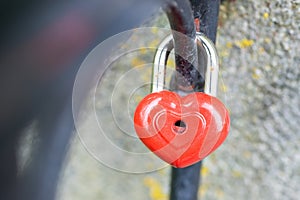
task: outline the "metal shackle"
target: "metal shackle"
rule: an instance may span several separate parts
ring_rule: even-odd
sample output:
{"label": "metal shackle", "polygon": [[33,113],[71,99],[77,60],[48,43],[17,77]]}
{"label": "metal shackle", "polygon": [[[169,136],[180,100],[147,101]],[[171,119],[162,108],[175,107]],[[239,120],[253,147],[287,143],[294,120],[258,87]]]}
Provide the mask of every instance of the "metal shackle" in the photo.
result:
{"label": "metal shackle", "polygon": [[[205,75],[205,80],[204,93],[214,96],[217,96],[218,77],[219,68],[218,57],[216,49],[212,41],[203,34],[197,31],[196,36],[197,42],[201,43],[205,52],[207,62],[206,65],[206,69],[204,69]],[[154,58],[154,65],[152,79],[152,92],[158,92],[163,90],[165,85],[166,69],[168,59],[172,50],[174,49],[173,38],[172,34],[164,39],[160,44]],[[197,58],[200,59],[202,58]]]}

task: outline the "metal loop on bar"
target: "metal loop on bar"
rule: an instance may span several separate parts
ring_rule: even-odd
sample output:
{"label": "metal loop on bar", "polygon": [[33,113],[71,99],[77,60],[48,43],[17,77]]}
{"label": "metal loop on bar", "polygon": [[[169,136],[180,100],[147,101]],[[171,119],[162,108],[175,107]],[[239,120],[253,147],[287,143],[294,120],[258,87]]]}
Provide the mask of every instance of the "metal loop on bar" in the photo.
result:
{"label": "metal loop on bar", "polygon": [[[207,38],[203,33],[197,32],[196,39],[201,42],[204,48],[207,58],[206,69],[204,69],[205,73],[205,82],[204,93],[214,96],[218,95],[217,94],[218,80],[219,65],[217,52],[214,45],[212,41]],[[158,92],[163,90],[165,85],[166,67],[169,56],[171,52],[174,48],[172,35],[169,35],[161,42],[155,55],[154,61],[154,65],[152,79],[152,92]],[[198,58],[199,60],[202,58]]]}

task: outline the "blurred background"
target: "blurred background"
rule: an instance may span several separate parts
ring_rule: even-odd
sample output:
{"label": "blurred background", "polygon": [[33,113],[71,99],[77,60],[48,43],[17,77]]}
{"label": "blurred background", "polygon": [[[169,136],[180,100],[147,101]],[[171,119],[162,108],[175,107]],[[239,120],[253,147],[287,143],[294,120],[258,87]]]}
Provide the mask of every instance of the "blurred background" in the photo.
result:
{"label": "blurred background", "polygon": [[[199,189],[199,198],[206,200],[258,199],[297,200],[300,195],[300,83],[300,0],[258,0],[236,1],[222,1],[220,8],[217,47],[221,65],[218,96],[229,109],[231,117],[231,128],[228,138],[218,150],[204,160],[201,172],[201,185]],[[108,159],[115,165],[138,166],[149,167],[149,172],[137,174],[116,169],[100,161],[85,143],[91,142],[101,146],[101,142],[94,133],[93,126],[87,117],[76,124],[76,129],[59,177],[59,190],[56,195],[58,200],[101,199],[124,199],[167,200],[169,195],[170,167],[162,164],[154,172],[151,163],[132,162],[128,163],[113,154]],[[147,153],[147,150],[134,135],[132,124],[122,116],[125,110],[126,119],[132,117],[136,104],[150,91],[151,66],[146,64],[153,62],[154,49],[140,48],[115,59],[109,66],[98,81],[94,93],[94,110],[85,110],[85,116],[95,115],[99,123],[105,124],[107,139],[114,145],[127,151]],[[63,38],[73,43],[80,38],[79,46],[71,46],[63,51],[72,52],[67,55],[61,52],[43,51],[43,47],[26,46],[18,51],[25,58],[32,49],[39,50],[36,58],[41,58],[38,63],[47,66],[51,64],[58,66],[72,65],[73,63],[61,63],[60,55],[71,59],[78,56],[77,64],[82,62],[93,46],[90,40],[95,34],[102,33],[92,40],[100,42],[107,36],[111,36],[143,22],[142,27],[160,27],[148,29],[156,37],[146,37],[138,32],[132,34],[120,48],[131,50],[134,46],[155,47],[169,33],[160,29],[169,27],[166,16],[161,12],[156,12],[154,16],[143,14],[143,8],[139,11],[137,2],[135,10],[129,9],[124,4],[111,1],[112,6],[115,2],[119,7],[112,7],[117,11],[122,10],[108,22],[96,16],[85,15],[84,21],[80,15],[94,6],[83,7],[79,4],[74,5],[81,12],[73,12],[61,23],[51,26],[54,30],[58,30],[68,24],[70,30],[77,33],[77,37],[69,38],[67,32],[62,32]],[[32,65],[31,60],[13,59],[3,56],[13,61],[11,71],[22,62],[24,71],[34,77],[38,73],[39,80],[31,78],[25,80],[28,85],[15,83],[10,89],[11,95],[20,102],[29,102],[35,105],[27,110],[33,110],[40,105],[27,99],[18,98],[18,91],[31,91],[32,86],[38,90],[48,84],[47,80],[54,77],[57,81],[46,88],[59,88],[60,84],[67,80],[65,76],[58,77],[56,72],[62,68],[55,68],[51,71],[45,71]],[[27,171],[31,166],[32,151],[31,146],[40,141],[35,132],[40,126],[36,121],[29,124],[23,134],[18,153],[18,172]],[[56,112],[56,98],[45,96],[43,92],[32,95],[41,99]],[[42,173],[53,166],[46,163],[28,172],[29,175]],[[61,88],[59,99],[67,99],[66,91],[74,86],[70,82],[67,88]],[[3,97],[1,104],[3,108],[1,113],[17,113],[17,107],[11,112],[4,102]],[[49,15],[44,19],[33,19],[41,26],[54,16]],[[22,73],[19,73],[11,79],[22,83]],[[62,6],[54,6],[52,10],[68,9],[68,3]],[[122,18],[124,14],[133,21],[129,24]],[[22,37],[27,37],[32,33],[26,29]],[[158,11],[158,7],[147,4],[148,8]],[[1,51],[8,44],[2,36],[3,45]],[[87,49],[84,53],[75,50],[83,47]],[[139,15],[149,20],[135,20]],[[46,59],[48,55],[55,55],[55,59]],[[1,126],[1,131],[7,129],[4,122]],[[79,20],[83,21],[73,26],[72,22]],[[116,29],[108,29],[111,24],[115,24]],[[39,12],[52,3],[40,7]],[[72,69],[72,77],[76,75],[76,70]],[[130,93],[128,88],[135,88],[134,92]],[[90,30],[95,24],[100,26]],[[37,37],[39,41],[44,41],[42,37]],[[52,44],[47,39],[45,45]],[[57,118],[63,123],[65,118]],[[51,172],[48,178],[45,183],[51,179]],[[91,22],[91,18],[100,20]],[[55,144],[51,146],[52,150],[56,148]],[[101,9],[102,3],[96,4]],[[49,116],[46,111],[42,116]],[[169,66],[174,65],[170,59]],[[17,38],[16,43],[23,38]],[[42,156],[37,154],[43,162]],[[47,183],[44,188],[47,192]],[[5,63],[5,58],[0,63]],[[29,16],[27,23],[31,21]],[[60,151],[55,152],[58,156]],[[24,127],[25,122],[21,121]],[[77,30],[87,30],[82,32]],[[91,102],[86,102],[86,106]]]}
{"label": "blurred background", "polygon": [[[199,198],[207,200],[222,199],[226,200],[239,199],[264,199],[297,200],[300,195],[300,93],[299,89],[300,83],[300,1],[280,0],[249,0],[247,1],[225,1],[221,4],[217,41],[217,47],[220,59],[221,69],[219,84],[219,97],[229,109],[231,116],[231,128],[229,136],[225,143],[214,153],[204,160],[201,173],[202,177],[202,183],[199,189]],[[76,136],[73,141],[61,178],[57,198],[61,200],[76,199],[137,199],[164,200],[168,199],[170,179],[170,167],[146,174],[136,174],[124,173],[110,168],[103,165],[91,156]],[[111,99],[105,101],[105,97],[110,96],[118,81],[127,72],[135,66],[146,64],[151,62],[153,52],[141,50],[124,57],[108,69],[98,88],[96,101],[96,107],[109,124],[110,118],[109,114],[102,114],[111,112]],[[111,132],[110,140],[125,149],[137,151],[139,144],[134,147],[131,143],[122,139],[121,131],[113,125],[109,128]],[[116,97],[119,101],[119,108],[113,108],[121,113],[125,102],[129,101],[123,93],[135,83],[129,74],[125,79],[123,90],[119,89]],[[142,26],[168,27],[167,18],[161,12]],[[159,40],[155,38],[144,38],[139,35],[133,35],[131,40],[148,45],[158,44]],[[140,89],[140,93],[132,97],[133,106],[128,109],[133,113],[134,105],[150,90],[146,86]],[[140,76],[134,79],[150,79],[151,69],[139,70]],[[89,123],[82,122],[83,130],[89,131]]]}

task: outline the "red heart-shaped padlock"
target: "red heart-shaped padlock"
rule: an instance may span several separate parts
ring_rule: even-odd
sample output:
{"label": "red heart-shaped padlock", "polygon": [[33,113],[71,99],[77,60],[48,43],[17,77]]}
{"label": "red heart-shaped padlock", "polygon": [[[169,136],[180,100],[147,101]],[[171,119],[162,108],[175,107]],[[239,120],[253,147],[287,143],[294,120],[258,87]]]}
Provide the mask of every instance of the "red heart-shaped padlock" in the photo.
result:
{"label": "red heart-shaped padlock", "polygon": [[182,98],[176,93],[168,91],[160,91],[162,92],[152,93],[146,96],[139,104],[136,109],[134,117],[134,127],[139,137],[146,146],[163,160],[176,167],[186,167],[200,161],[222,144],[228,134],[230,121],[228,111],[220,100],[212,96],[198,92],[192,93]]}

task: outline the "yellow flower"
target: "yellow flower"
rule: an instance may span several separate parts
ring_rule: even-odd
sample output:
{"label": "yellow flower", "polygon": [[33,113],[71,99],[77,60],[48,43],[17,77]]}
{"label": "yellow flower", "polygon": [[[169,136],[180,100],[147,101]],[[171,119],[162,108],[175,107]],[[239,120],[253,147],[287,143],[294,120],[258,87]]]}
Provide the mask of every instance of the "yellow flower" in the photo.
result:
{"label": "yellow flower", "polygon": [[226,45],[227,48],[232,48],[233,45],[232,42],[227,42]]}
{"label": "yellow flower", "polygon": [[149,177],[144,178],[144,184],[149,188],[150,192],[150,196],[152,200],[167,200],[167,195],[163,192],[161,184],[156,180],[154,178],[147,176]]}
{"label": "yellow flower", "polygon": [[205,177],[209,174],[209,168],[205,166],[202,166],[201,170],[201,174],[204,178]]}
{"label": "yellow flower", "polygon": [[245,39],[247,38],[240,40],[242,41],[238,41],[237,40],[236,45],[241,48],[246,48],[251,47],[254,43],[254,41],[249,39]]}
{"label": "yellow flower", "polygon": [[269,13],[265,12],[263,15],[263,17],[264,19],[268,19],[269,17]]}

